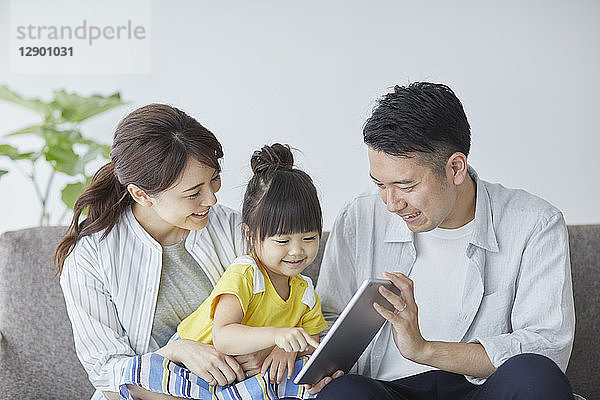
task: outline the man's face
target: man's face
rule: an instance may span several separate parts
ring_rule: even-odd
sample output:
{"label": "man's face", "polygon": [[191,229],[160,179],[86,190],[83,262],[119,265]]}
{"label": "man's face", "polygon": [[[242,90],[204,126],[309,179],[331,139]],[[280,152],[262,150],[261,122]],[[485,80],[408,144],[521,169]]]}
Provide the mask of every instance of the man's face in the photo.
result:
{"label": "man's face", "polygon": [[420,161],[417,154],[411,157],[398,157],[389,155],[381,151],[376,151],[369,148],[368,152],[371,177],[379,189],[380,195],[388,210],[402,217],[411,231],[416,232],[426,232],[438,227],[447,228],[454,228],[462,225],[462,221],[457,221],[453,214],[458,196],[458,190],[454,183],[451,169],[446,168],[444,176],[437,175],[431,168]]}

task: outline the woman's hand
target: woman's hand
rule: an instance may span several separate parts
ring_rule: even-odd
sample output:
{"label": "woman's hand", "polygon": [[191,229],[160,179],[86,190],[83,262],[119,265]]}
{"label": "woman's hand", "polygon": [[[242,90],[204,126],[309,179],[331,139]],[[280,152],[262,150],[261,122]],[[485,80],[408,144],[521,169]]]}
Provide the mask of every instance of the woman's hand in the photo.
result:
{"label": "woman's hand", "polygon": [[302,352],[306,350],[311,346],[316,347],[320,344],[302,328],[295,327],[293,328],[275,328],[274,339],[275,344],[282,349],[288,352]]}
{"label": "woman's hand", "polygon": [[287,379],[291,379],[293,372],[294,364],[297,356],[297,352],[289,352],[284,350],[279,347],[275,346],[263,362],[260,374],[264,377],[270,367],[270,383],[281,383],[285,375],[285,371],[287,370]]}
{"label": "woman's hand", "polygon": [[218,352],[213,346],[187,339],[180,339],[167,344],[167,345],[155,352],[172,361],[183,365],[196,375],[204,380],[212,386],[217,385],[221,386],[246,379],[243,369],[234,357]]}
{"label": "woman's hand", "polygon": [[239,363],[245,373],[246,377],[250,377],[255,375],[261,372],[261,368],[266,358],[276,346],[266,348],[253,353],[242,355],[234,356],[235,360]]}

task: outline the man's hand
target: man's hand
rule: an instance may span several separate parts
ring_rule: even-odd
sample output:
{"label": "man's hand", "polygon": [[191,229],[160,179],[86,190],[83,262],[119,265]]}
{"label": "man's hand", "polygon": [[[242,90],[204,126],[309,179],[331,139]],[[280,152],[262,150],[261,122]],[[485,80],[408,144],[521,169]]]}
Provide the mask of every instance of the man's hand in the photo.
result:
{"label": "man's hand", "polygon": [[460,343],[433,341],[425,341],[421,334],[418,323],[418,309],[414,299],[413,282],[404,275],[398,272],[390,273],[385,272],[384,277],[390,280],[401,292],[401,297],[382,287],[378,290],[394,307],[395,311],[388,311],[380,305],[375,303],[374,308],[387,320],[392,324],[392,332],[395,343],[401,354],[406,358],[414,362],[435,367],[441,370],[459,374],[485,378],[489,377],[496,369],[490,359],[482,345],[478,343]]}
{"label": "man's hand", "polygon": [[221,386],[246,379],[243,369],[234,357],[218,352],[213,346],[186,339],[179,339],[168,344],[156,352],[172,361],[183,365],[193,373],[207,382],[212,386],[217,385]]}
{"label": "man's hand", "polygon": [[423,355],[427,347],[427,341],[424,340],[421,334],[418,322],[418,309],[414,297],[414,293],[413,282],[400,272],[394,272],[392,273],[384,272],[384,277],[390,280],[401,291],[401,297],[380,285],[379,291],[394,307],[394,311],[390,311],[375,302],[374,307],[378,313],[391,323],[393,336],[396,345],[401,354],[406,358],[416,362],[419,357]]}
{"label": "man's hand", "polygon": [[312,385],[308,384],[304,385],[307,390],[309,394],[313,395],[318,393],[328,384],[335,379],[340,377],[345,374],[342,370],[338,370],[331,376],[326,377],[321,380],[317,383]]}
{"label": "man's hand", "polygon": [[261,370],[261,375],[265,375],[270,367],[270,382],[273,383],[277,382],[278,384],[282,382],[283,378],[286,376],[285,372],[287,371],[287,379],[291,379],[295,362],[297,356],[297,352],[288,352],[276,346],[275,346],[271,352],[264,361]]}
{"label": "man's hand", "polygon": [[245,373],[246,377],[250,377],[255,375],[261,372],[261,368],[266,358],[276,346],[271,347],[263,349],[253,353],[242,355],[234,356],[235,360],[239,363]]}

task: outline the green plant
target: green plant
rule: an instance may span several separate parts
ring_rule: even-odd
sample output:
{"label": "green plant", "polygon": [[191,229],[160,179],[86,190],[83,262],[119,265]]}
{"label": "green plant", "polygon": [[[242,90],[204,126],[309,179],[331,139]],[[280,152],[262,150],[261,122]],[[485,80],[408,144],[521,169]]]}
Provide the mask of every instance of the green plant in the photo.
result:
{"label": "green plant", "polygon": [[[40,226],[51,223],[47,208],[48,199],[55,186],[54,181],[56,174],[61,174],[75,178],[75,182],[69,183],[61,189],[61,199],[68,209],[72,209],[75,201],[89,183],[92,177],[86,173],[86,166],[100,158],[109,159],[110,146],[99,143],[83,136],[79,128],[80,123],[95,115],[124,104],[118,92],[108,96],[94,95],[86,97],[60,90],[53,91],[53,101],[45,102],[39,99],[27,99],[12,91],[5,85],[0,85],[0,99],[34,111],[42,117],[42,122],[4,135],[14,139],[25,135],[33,135],[39,138],[40,146],[32,151],[22,151],[9,143],[0,143],[0,157],[6,157],[11,160],[16,169],[23,173],[32,183],[41,205]],[[48,163],[52,169],[46,181],[42,183],[36,173],[37,163]],[[0,169],[0,177],[10,171]]]}

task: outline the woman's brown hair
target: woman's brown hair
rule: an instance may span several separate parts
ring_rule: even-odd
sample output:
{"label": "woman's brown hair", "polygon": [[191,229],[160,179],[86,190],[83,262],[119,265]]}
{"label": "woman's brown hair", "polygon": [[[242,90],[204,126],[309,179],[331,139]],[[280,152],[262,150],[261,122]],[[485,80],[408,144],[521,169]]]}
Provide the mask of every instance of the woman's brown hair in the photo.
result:
{"label": "woman's brown hair", "polygon": [[[221,144],[212,133],[193,118],[176,108],[162,104],[151,104],[137,109],[125,117],[116,128],[111,151],[111,161],[99,169],[92,179],[90,184],[74,204],[74,215],[66,234],[55,250],[54,259],[57,275],[61,274],[65,260],[82,237],[104,230],[101,241],[107,236],[118,221],[121,215],[133,202],[126,188],[128,184],[133,184],[145,191],[150,197],[156,195],[174,185],[190,159],[194,159],[220,172],[219,160],[223,155]],[[80,222],[80,217],[87,208],[87,217]]]}

